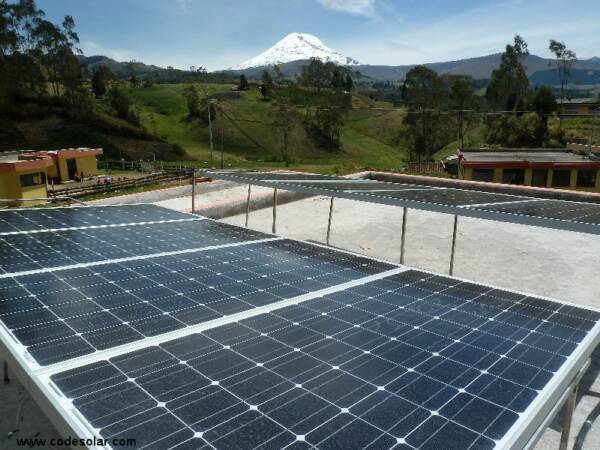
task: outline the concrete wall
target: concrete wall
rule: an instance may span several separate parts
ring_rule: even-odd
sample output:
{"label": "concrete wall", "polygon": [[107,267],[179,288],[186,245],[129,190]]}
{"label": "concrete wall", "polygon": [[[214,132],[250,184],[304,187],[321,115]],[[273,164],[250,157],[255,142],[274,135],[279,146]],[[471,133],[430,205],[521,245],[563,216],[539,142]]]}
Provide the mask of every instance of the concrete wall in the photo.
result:
{"label": "concrete wall", "polygon": [[[20,175],[34,173],[44,172],[46,171],[34,170],[33,171],[15,172],[9,172],[0,174],[0,198],[5,199],[32,198],[45,198],[47,195],[47,188],[46,184],[34,185],[36,186],[21,187],[20,180]],[[33,203],[27,202],[28,205]]]}
{"label": "concrete wall", "polygon": [[[97,175],[97,164],[96,157],[92,155],[87,156],[83,156],[76,158],[74,158],[76,162],[76,171],[79,173],[83,172],[85,177]],[[69,181],[69,176],[67,164],[67,160],[71,158],[59,158],[57,162],[60,169],[60,181]],[[57,178],[58,174],[54,175],[49,175]]]}
{"label": "concrete wall", "polygon": [[97,167],[97,161],[95,156],[87,156],[81,157],[76,159],[77,166],[77,170],[81,175],[82,171],[84,175],[86,177],[97,175],[98,172]]}
{"label": "concrete wall", "polygon": [[[569,186],[561,187],[556,187],[552,186],[554,169],[548,169],[548,173],[545,186],[543,187],[558,189],[564,189],[588,192],[600,192],[600,170],[596,170],[596,183],[595,187],[581,187],[577,186],[578,169],[571,169]],[[462,173],[461,179],[470,181],[473,180],[473,174],[474,168],[470,167],[466,167],[458,173]],[[532,186],[533,170],[532,168],[526,168],[524,171],[524,186]],[[494,183],[502,183],[503,168],[494,168]]]}

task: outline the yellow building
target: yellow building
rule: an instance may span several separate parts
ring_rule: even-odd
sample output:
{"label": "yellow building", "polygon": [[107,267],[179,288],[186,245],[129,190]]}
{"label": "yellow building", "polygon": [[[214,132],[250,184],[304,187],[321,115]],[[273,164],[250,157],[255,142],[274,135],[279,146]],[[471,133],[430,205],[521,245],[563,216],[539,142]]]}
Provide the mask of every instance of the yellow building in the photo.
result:
{"label": "yellow building", "polygon": [[[47,198],[47,185],[51,180],[57,183],[71,180],[82,176],[86,178],[97,175],[97,164],[96,157],[103,153],[102,149],[77,148],[48,151],[0,152],[0,199],[9,200]],[[28,206],[36,202],[27,202]]]}
{"label": "yellow building", "polygon": [[464,149],[458,151],[458,172],[459,178],[467,180],[552,188],[594,192],[600,192],[600,158],[594,155],[590,156],[586,153],[565,149],[484,149]]}
{"label": "yellow building", "polygon": [[586,98],[582,99],[574,99],[568,100],[563,102],[558,105],[559,112],[564,115],[577,115],[588,116],[595,112],[598,115],[600,115],[600,101],[590,98]]}
{"label": "yellow building", "polygon": [[47,198],[47,169],[53,165],[52,159],[47,157],[26,156],[21,155],[17,152],[8,152],[4,153],[0,153],[0,199],[22,199]]}
{"label": "yellow building", "polygon": [[65,149],[49,151],[44,151],[28,152],[28,154],[40,157],[50,157],[53,161],[53,165],[48,170],[48,177],[58,183],[75,179],[78,176],[88,177],[97,175],[97,156],[102,155],[104,151],[100,148],[93,149],[87,148],[72,149]]}

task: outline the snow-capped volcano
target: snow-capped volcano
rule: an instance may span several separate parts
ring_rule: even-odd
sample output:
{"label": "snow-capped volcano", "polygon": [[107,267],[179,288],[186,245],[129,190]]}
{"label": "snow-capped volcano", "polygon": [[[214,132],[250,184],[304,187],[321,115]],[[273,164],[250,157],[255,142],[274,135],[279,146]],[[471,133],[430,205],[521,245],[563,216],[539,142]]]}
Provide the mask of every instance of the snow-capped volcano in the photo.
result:
{"label": "snow-capped volcano", "polygon": [[342,55],[336,51],[324,45],[319,38],[313,35],[301,33],[291,33],[277,43],[272,47],[254,58],[248,60],[237,66],[232,68],[232,70],[242,70],[257,67],[266,66],[313,58],[317,58],[325,62],[329,61],[339,65],[355,65],[360,64],[356,60]]}

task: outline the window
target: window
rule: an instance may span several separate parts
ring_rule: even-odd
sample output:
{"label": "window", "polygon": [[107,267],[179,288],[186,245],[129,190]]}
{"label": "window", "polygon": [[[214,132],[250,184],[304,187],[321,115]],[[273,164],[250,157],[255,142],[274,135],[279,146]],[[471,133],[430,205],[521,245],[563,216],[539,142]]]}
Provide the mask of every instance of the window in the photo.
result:
{"label": "window", "polygon": [[530,185],[537,187],[546,187],[547,183],[547,179],[548,171],[547,169],[534,169],[532,172],[532,184]]}
{"label": "window", "polygon": [[472,176],[472,180],[476,181],[489,182],[493,182],[494,180],[494,169],[473,169]]}
{"label": "window", "polygon": [[21,187],[26,187],[44,184],[46,184],[46,174],[43,172],[39,172],[37,173],[33,173],[20,175],[20,183]]}
{"label": "window", "polygon": [[570,183],[571,169],[562,169],[556,170],[556,168],[553,172],[552,187],[570,187]]}
{"label": "window", "polygon": [[505,184],[513,184],[520,185],[524,184],[524,169],[503,169],[502,182]]}
{"label": "window", "polygon": [[594,188],[596,184],[596,176],[597,170],[578,170],[577,179],[577,187],[585,187]]}

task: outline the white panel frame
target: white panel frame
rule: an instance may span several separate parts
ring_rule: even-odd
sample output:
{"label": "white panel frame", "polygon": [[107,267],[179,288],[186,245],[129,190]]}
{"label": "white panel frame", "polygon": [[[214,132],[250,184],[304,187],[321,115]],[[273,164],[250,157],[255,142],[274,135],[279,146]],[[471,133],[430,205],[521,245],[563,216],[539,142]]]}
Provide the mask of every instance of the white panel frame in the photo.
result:
{"label": "white panel frame", "polygon": [[[367,191],[359,192],[355,190],[347,191],[327,189],[325,182],[325,187],[316,187],[308,185],[296,184],[296,180],[285,181],[281,180],[262,180],[249,177],[245,177],[234,172],[217,172],[205,171],[206,175],[212,178],[232,181],[243,184],[248,184],[296,192],[327,196],[380,204],[403,207],[434,212],[502,222],[513,223],[562,230],[600,235],[600,225],[571,220],[557,219],[546,217],[539,217],[507,212],[502,212],[478,209],[476,205],[468,205],[454,206],[414,200],[401,199],[374,195]],[[531,197],[531,201],[558,201],[568,203],[589,205],[589,203]],[[515,198],[515,203],[525,201],[527,196],[522,196],[510,194],[499,194],[501,195]],[[496,204],[501,205],[509,204],[513,202],[502,201],[500,202],[485,204],[489,206]],[[440,187],[428,187],[431,191],[449,189]],[[468,192],[483,192],[456,188],[451,188]],[[322,180],[311,180],[310,183],[319,184]],[[372,181],[372,183],[393,184],[388,182]],[[335,180],[343,183],[345,179]],[[410,192],[413,188],[405,191]]]}

